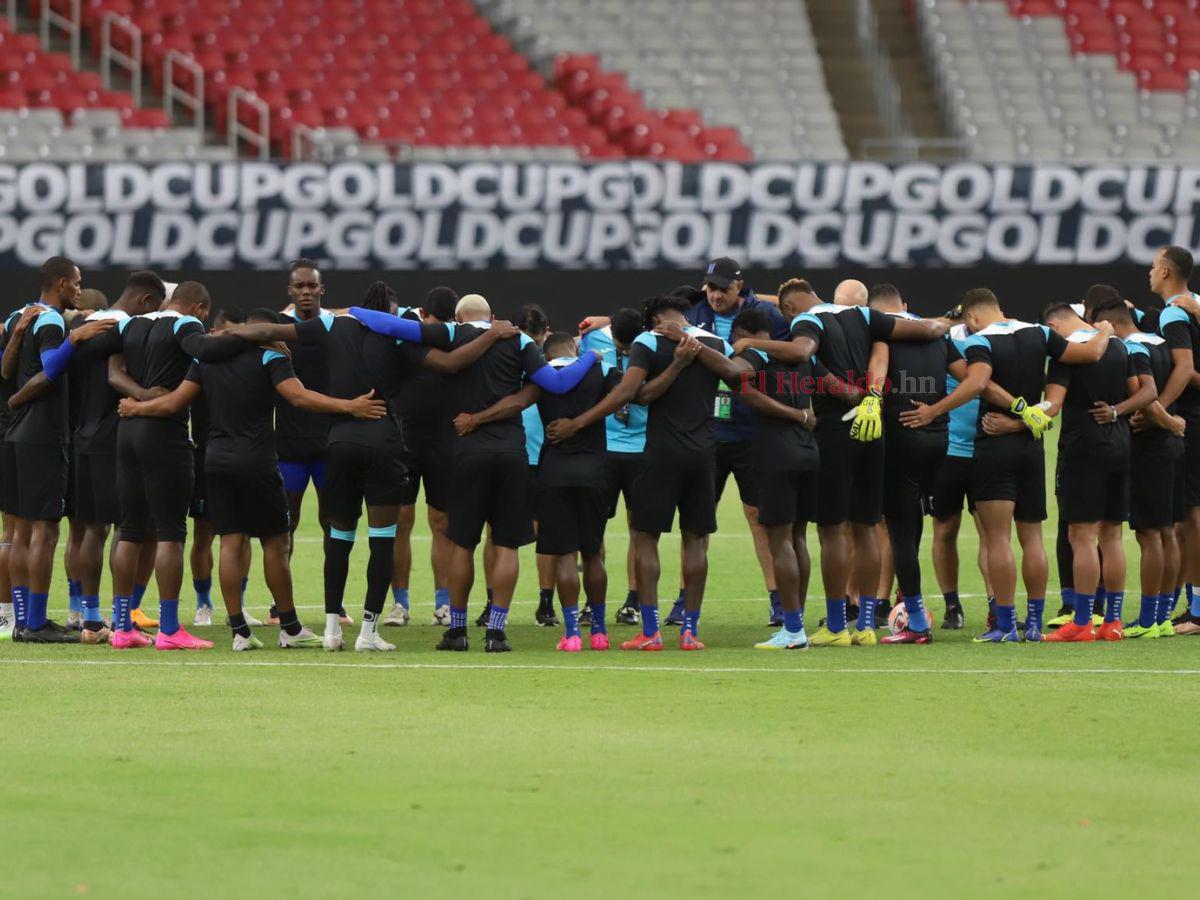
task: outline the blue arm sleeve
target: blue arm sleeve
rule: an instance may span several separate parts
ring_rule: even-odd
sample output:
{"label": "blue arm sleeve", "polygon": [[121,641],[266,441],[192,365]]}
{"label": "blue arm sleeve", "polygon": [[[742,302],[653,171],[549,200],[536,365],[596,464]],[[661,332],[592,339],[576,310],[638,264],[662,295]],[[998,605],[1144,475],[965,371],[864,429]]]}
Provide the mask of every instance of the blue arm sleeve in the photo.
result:
{"label": "blue arm sleeve", "polygon": [[40,356],[43,371],[47,379],[53,381],[65,371],[73,354],[74,344],[69,340],[64,340],[56,349],[44,351]]}
{"label": "blue arm sleeve", "polygon": [[544,390],[554,394],[565,394],[577,386],[597,360],[596,354],[588,353],[568,366],[558,369],[548,365],[542,367],[532,374],[529,380]]}
{"label": "blue arm sleeve", "polygon": [[359,321],[371,331],[391,337],[416,343],[420,343],[422,338],[421,327],[419,322],[374,310],[370,310],[355,306],[350,308],[350,314]]}

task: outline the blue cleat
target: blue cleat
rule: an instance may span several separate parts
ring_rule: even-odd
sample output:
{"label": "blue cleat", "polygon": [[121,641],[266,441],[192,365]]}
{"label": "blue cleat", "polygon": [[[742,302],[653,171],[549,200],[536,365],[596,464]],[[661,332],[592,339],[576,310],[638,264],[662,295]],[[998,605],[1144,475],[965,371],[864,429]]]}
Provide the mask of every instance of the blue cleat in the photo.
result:
{"label": "blue cleat", "polygon": [[770,610],[768,627],[781,627],[783,624],[783,611],[781,603],[776,601],[770,603]]}
{"label": "blue cleat", "polygon": [[756,650],[782,650],[805,649],[808,645],[808,639],[803,629],[798,632],[789,632],[785,629],[781,629],[766,641],[754,644]]}
{"label": "blue cleat", "polygon": [[1021,639],[1020,633],[1015,629],[1007,633],[1002,631],[997,628],[994,628],[977,637],[973,638],[973,643],[1019,643]]}
{"label": "blue cleat", "polygon": [[1024,640],[1030,642],[1041,642],[1043,639],[1043,634],[1034,623],[1029,623],[1024,631]]}
{"label": "blue cleat", "polygon": [[674,603],[664,622],[668,626],[682,626],[684,622],[685,604],[685,599],[679,597]]}

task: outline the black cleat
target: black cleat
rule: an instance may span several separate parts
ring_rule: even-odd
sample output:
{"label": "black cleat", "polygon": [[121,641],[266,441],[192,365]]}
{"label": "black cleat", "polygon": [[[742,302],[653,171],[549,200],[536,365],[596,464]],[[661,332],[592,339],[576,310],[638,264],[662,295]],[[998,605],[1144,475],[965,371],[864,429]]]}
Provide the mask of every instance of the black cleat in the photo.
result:
{"label": "black cleat", "polygon": [[47,619],[45,624],[37,630],[25,628],[23,640],[29,643],[54,644],[77,644],[81,642],[81,633]]}
{"label": "black cleat", "polygon": [[444,651],[452,651],[463,652],[469,650],[469,646],[467,630],[465,627],[452,627],[445,631],[442,638],[436,646],[435,650]]}
{"label": "black cleat", "polygon": [[875,628],[884,628],[888,626],[888,620],[892,607],[891,602],[885,598],[880,598],[877,602],[874,613],[875,621]]}
{"label": "black cleat", "polygon": [[943,630],[960,630],[964,628],[965,622],[965,617],[961,604],[947,604],[945,614],[941,626]]}
{"label": "black cleat", "polygon": [[580,610],[579,617],[579,623],[581,626],[586,625],[590,625],[592,621],[592,611],[590,605],[586,605]]}
{"label": "black cleat", "polygon": [[640,612],[636,606],[624,606],[615,614],[615,619],[616,623],[624,625],[636,626],[640,625]]}
{"label": "black cleat", "polygon": [[859,615],[859,605],[855,602],[848,602],[846,612],[847,622],[856,622]]}
{"label": "black cleat", "polygon": [[485,637],[485,652],[490,653],[510,652],[512,649],[503,630],[497,630],[488,628]]}
{"label": "black cleat", "polygon": [[535,617],[536,624],[541,627],[555,627],[559,625],[555,610],[552,602],[539,604]]}
{"label": "black cleat", "polygon": [[775,603],[771,603],[770,607],[768,627],[782,627],[783,623],[783,612],[781,604]]}
{"label": "black cleat", "polygon": [[680,599],[676,599],[673,604],[663,623],[665,626],[682,626],[684,623],[684,615],[686,611],[685,601]]}
{"label": "black cleat", "polygon": [[489,601],[485,606],[480,614],[475,621],[475,627],[486,627],[489,620],[491,609],[491,605]]}
{"label": "black cleat", "polygon": [[25,627],[18,624],[14,624],[11,638],[14,643],[25,642],[29,642],[27,637],[28,631]]}

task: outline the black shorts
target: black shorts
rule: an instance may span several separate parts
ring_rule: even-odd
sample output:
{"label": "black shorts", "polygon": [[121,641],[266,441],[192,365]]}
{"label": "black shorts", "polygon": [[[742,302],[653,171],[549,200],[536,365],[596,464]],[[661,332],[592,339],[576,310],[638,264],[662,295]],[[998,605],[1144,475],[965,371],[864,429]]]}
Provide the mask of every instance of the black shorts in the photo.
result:
{"label": "black shorts", "polygon": [[704,535],[716,532],[715,463],[713,451],[700,451],[690,454],[678,452],[649,452],[645,453],[645,463],[637,483],[631,520],[633,530],[651,534],[670,532],[678,509],[680,532]]}
{"label": "black shorts", "polygon": [[1129,473],[1130,513],[1130,527],[1135,530],[1160,529],[1172,527],[1176,521],[1176,512],[1182,508],[1183,485],[1179,480],[1186,477],[1178,464],[1182,459],[1159,458],[1135,455],[1132,460]]}
{"label": "black shorts", "polygon": [[119,540],[141,543],[153,536],[161,541],[183,543],[187,535],[186,519],[191,500],[194,476],[194,449],[183,428],[173,422],[134,418],[123,420],[118,430],[117,465],[117,483],[121,516]]}
{"label": "black shorts", "polygon": [[975,513],[975,504],[972,486],[974,459],[966,457],[947,456],[942,462],[935,477],[930,503],[930,512],[935,519],[944,520],[960,515],[965,501],[969,513]]}
{"label": "black shorts", "polygon": [[1043,445],[1026,434],[1010,434],[976,440],[972,487],[976,503],[1001,500],[1015,502],[1014,520],[1021,522],[1043,522],[1046,518],[1045,460]]}
{"label": "black shorts", "polygon": [[753,442],[749,441],[725,442],[717,442],[715,450],[715,499],[719,504],[730,473],[734,476],[741,501],[746,506],[756,506],[759,495],[759,482],[753,462]]}
{"label": "black shorts", "polygon": [[1187,425],[1185,436],[1185,502],[1186,510],[1200,505],[1200,415],[1184,415]]}
{"label": "black shorts", "polygon": [[1108,457],[1091,454],[1071,454],[1060,450],[1062,461],[1057,473],[1057,490],[1060,518],[1067,523],[1124,522],[1129,516],[1130,473],[1128,457],[1124,455]]}
{"label": "black shorts", "polygon": [[327,449],[324,497],[325,512],[331,521],[348,525],[358,521],[363,507],[400,505],[404,494],[406,475],[398,447],[378,447],[339,441],[330,444]]}
{"label": "black shorts", "polygon": [[645,464],[644,454],[638,453],[608,452],[605,461],[606,497],[608,505],[608,518],[615,516],[619,499],[623,496],[627,510],[632,508],[635,486]]}
{"label": "black shorts", "polygon": [[74,474],[75,486],[75,517],[78,521],[89,524],[116,525],[120,520],[120,510],[116,474],[116,453],[76,451],[75,456]]}
{"label": "black shorts", "polygon": [[448,538],[459,546],[472,549],[479,544],[485,524],[491,524],[493,545],[507,548],[517,548],[533,541],[532,519],[529,513],[528,460],[523,450],[519,452],[497,453],[459,453],[454,456],[448,513]]}
{"label": "black shorts", "polygon": [[70,519],[76,519],[76,498],[75,455],[68,445],[67,452],[67,480],[63,515]]}
{"label": "black shorts", "polygon": [[836,525],[848,522],[864,525],[876,525],[882,518],[884,482],[884,441],[880,440],[864,443],[850,439],[848,425],[839,422],[824,430],[818,429],[816,433],[820,462],[817,522],[820,526]]}
{"label": "black shorts", "polygon": [[407,475],[407,479],[400,505],[408,506],[415,504],[422,482],[424,485],[426,505],[443,513],[448,507],[450,470],[449,464],[450,450],[446,442],[419,432],[404,432],[405,448],[403,460]]}
{"label": "black shorts", "polygon": [[539,492],[538,467],[530,464],[527,469],[526,488],[526,512],[532,522],[537,522],[539,513]]}
{"label": "black shorts", "polygon": [[758,489],[756,501],[752,505],[758,509],[758,523],[765,527],[789,525],[814,521],[817,515],[820,473],[816,471],[802,471],[784,470],[780,471],[760,471],[756,474]]}
{"label": "black shorts", "polygon": [[939,472],[946,460],[947,440],[945,433],[918,431],[912,431],[893,438],[889,436],[885,449],[884,479],[886,487],[883,505],[885,519],[913,513],[920,517],[930,512]]}
{"label": "black shorts", "polygon": [[539,554],[556,555],[580,553],[586,557],[598,555],[603,542],[608,515],[608,505],[605,489],[601,487],[570,486],[542,488],[538,494],[538,533],[535,551]]}
{"label": "black shorts", "polygon": [[289,507],[282,477],[273,459],[268,466],[255,465],[242,469],[210,469],[207,473],[209,512],[214,533],[218,535],[241,534],[257,538],[266,538],[288,533],[290,529]]}
{"label": "black shorts", "polygon": [[1178,459],[1175,464],[1175,472],[1173,498],[1172,515],[1173,522],[1177,524],[1183,522],[1187,517],[1188,506],[1187,501],[1187,459],[1185,454]]}
{"label": "black shorts", "polygon": [[205,450],[203,446],[197,446],[194,451],[193,458],[194,479],[192,495],[188,513],[189,517],[203,521],[210,520],[211,512],[207,484],[207,476],[205,468]]}
{"label": "black shorts", "polygon": [[30,520],[59,521],[65,515],[69,476],[69,448],[65,445],[43,445],[6,441],[4,445],[6,457],[5,467],[6,497],[9,506],[5,511],[21,518]]}

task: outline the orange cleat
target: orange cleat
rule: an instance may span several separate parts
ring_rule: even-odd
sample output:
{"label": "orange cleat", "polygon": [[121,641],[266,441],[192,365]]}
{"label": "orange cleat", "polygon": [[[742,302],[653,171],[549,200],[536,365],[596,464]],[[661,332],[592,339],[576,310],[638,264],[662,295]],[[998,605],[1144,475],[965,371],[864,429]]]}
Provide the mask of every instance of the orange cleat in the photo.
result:
{"label": "orange cleat", "polygon": [[135,627],[142,630],[146,630],[159,627],[159,623],[157,619],[153,619],[139,608],[130,610],[130,617]]}
{"label": "orange cleat", "polygon": [[633,638],[619,645],[621,650],[640,651],[662,651],[664,647],[661,633],[656,631],[653,636],[647,637],[642,634],[638,634]]}
{"label": "orange cleat", "polygon": [[705,645],[698,640],[693,632],[685,630],[681,632],[679,640],[679,649],[682,651],[697,651],[705,649]]}
{"label": "orange cleat", "polygon": [[1119,621],[1114,621],[1110,622],[1106,622],[1097,630],[1096,640],[1113,641],[1119,641],[1124,639],[1123,623]]}
{"label": "orange cleat", "polygon": [[1090,623],[1086,625],[1079,625],[1071,622],[1061,626],[1058,630],[1049,633],[1044,636],[1044,642],[1094,642],[1097,637],[1095,629]]}

